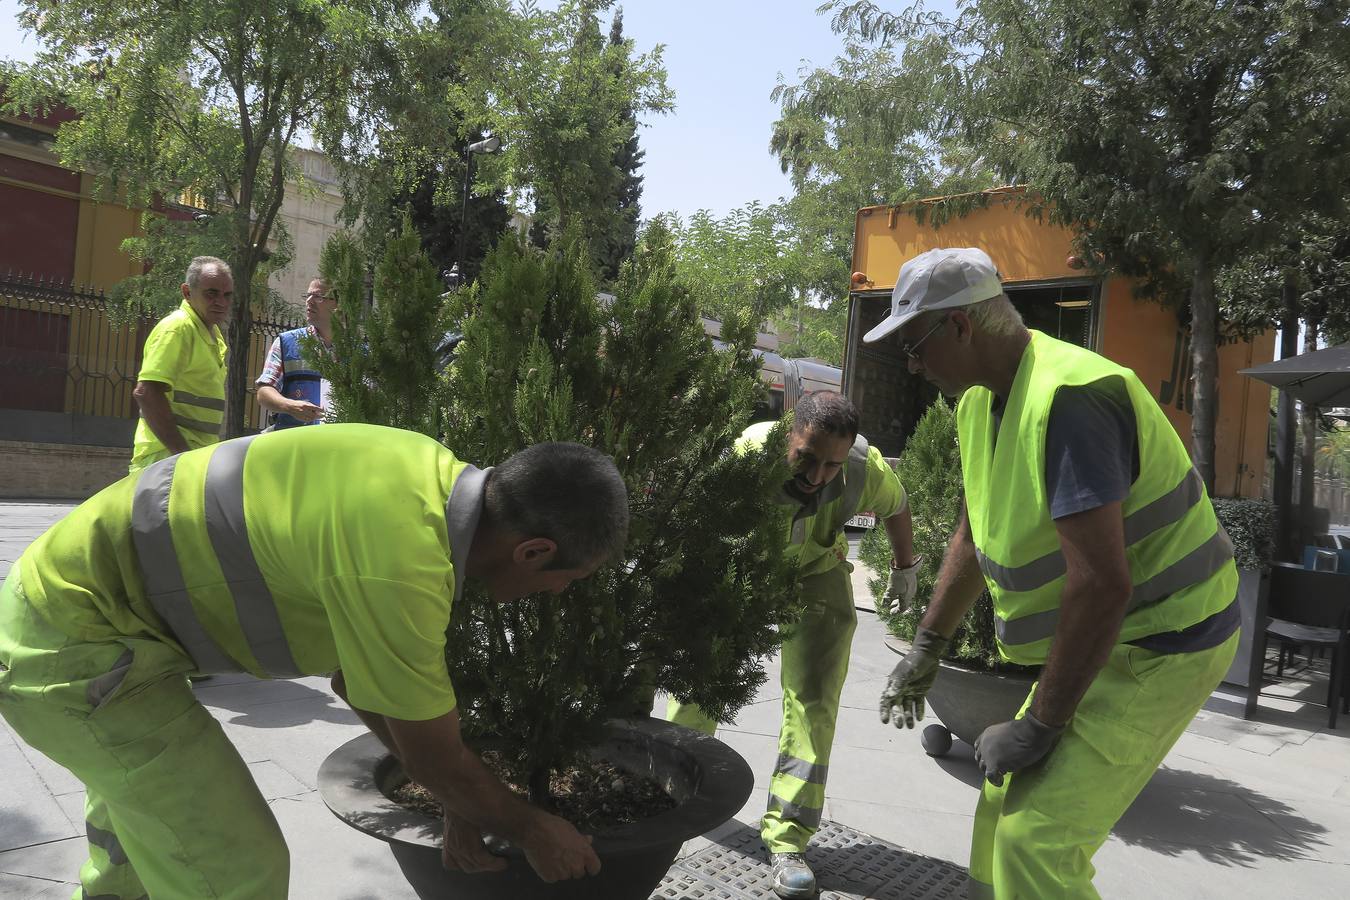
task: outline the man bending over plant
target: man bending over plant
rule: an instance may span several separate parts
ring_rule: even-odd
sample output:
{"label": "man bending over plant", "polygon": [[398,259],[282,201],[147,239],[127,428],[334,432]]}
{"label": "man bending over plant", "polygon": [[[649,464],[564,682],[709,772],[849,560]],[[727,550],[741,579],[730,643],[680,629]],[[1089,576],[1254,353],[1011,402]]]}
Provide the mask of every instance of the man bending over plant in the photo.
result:
{"label": "man bending over plant", "polygon": [[[858,410],[845,396],[831,391],[819,391],[803,397],[794,408],[787,455],[796,475],[783,486],[782,502],[796,508],[788,537],[790,551],[797,555],[805,613],[785,637],[780,658],[784,716],[780,732],[780,755],[771,780],[768,809],[761,823],[761,836],[773,860],[773,889],[779,897],[791,899],[816,897],[816,880],[803,854],[821,819],[832,742],[856,624],[844,524],[860,510],[873,510],[883,522],[893,553],[885,603],[896,613],[911,601],[916,590],[918,565],[912,557],[912,524],[905,492],[893,470],[858,432]],[[670,702],[669,720],[712,733],[716,726],[696,706]],[[741,436],[741,446],[762,446],[774,423],[752,424]]]}
{"label": "man bending over plant", "polygon": [[[439,798],[452,818],[501,835],[521,847],[539,876],[548,881],[592,875],[600,866],[588,840],[569,824],[514,797],[461,742],[457,706],[444,655],[450,609],[466,578],[479,580],[498,602],[562,589],[614,557],[624,545],[628,523],[626,488],[610,458],[577,444],[538,444],[485,471],[463,462],[435,441],[409,431],[351,424],[241,438],[171,457],[107,487],[44,534],[16,562],[0,591],[0,713],[25,741],[74,773],[86,786],[90,859],[80,871],[84,896],[259,899],[287,897],[289,857],[280,829],[241,758],[189,687],[187,674],[243,671],[264,679],[334,673],[334,687],[399,758],[409,775]],[[469,871],[499,870],[506,862],[447,832],[445,863]]]}
{"label": "man bending over plant", "polygon": [[1237,576],[1231,547],[1184,445],[1156,401],[1134,373],[1088,350],[1027,330],[1002,287],[992,260],[981,249],[933,249],[903,264],[893,295],[892,314],[863,338],[873,342],[897,331],[911,372],[921,374],[948,396],[960,396],[957,418],[965,505],[911,650],[896,667],[879,702],[882,721],[913,728],[950,637],[987,584],[993,599],[999,652],[1011,662],[1044,667],[1017,717],[988,727],[975,742],[976,759],[987,779],[975,816],[970,863],[970,898],[1095,897],[1091,858],[1227,670],[1238,642]]}

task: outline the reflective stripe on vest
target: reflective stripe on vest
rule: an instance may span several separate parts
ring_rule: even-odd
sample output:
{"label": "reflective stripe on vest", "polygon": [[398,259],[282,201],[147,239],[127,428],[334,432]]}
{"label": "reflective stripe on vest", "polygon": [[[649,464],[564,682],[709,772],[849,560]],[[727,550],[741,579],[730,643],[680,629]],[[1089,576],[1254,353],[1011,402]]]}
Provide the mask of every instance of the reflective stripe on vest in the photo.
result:
{"label": "reflective stripe on vest", "polygon": [[[1141,584],[1134,586],[1126,609],[1127,613],[1165,599],[1179,589],[1205,580],[1217,572],[1232,559],[1233,549],[1230,540],[1221,527],[1210,539],[1166,569]],[[997,639],[1007,645],[1029,644],[1053,636],[1059,620],[1059,609],[1055,608],[1010,620],[995,616]]]}
{"label": "reflective stripe on vest", "polygon": [[859,434],[850,450],[848,464],[848,468],[841,507],[841,515],[836,528],[842,528],[844,523],[857,514],[861,497],[866,485],[869,444],[865,437]]}
{"label": "reflective stripe on vest", "polygon": [[223,411],[225,407],[224,398],[204,397],[175,389],[172,396],[174,401],[213,410]]}
{"label": "reflective stripe on vest", "polygon": [[1001,653],[1012,661],[1027,664],[1043,663],[1058,625],[1066,563],[1044,489],[1045,443],[1054,399],[1061,387],[1087,385],[1116,378],[1135,417],[1141,469],[1121,504],[1123,540],[1132,586],[1122,622],[1122,640],[1182,628],[1231,602],[1230,588],[1237,589],[1231,544],[1212,512],[1203,484],[1177,434],[1147,390],[1133,373],[1091,352],[1033,332],[999,420],[993,417],[993,393],[979,387],[964,394],[957,412],[967,510],[978,563],[994,599],[995,625]]}
{"label": "reflective stripe on vest", "polygon": [[[1124,523],[1125,546],[1129,547],[1160,529],[1181,520],[1203,496],[1203,482],[1197,470],[1192,468],[1177,486],[1166,494],[1125,518]],[[1058,550],[1018,567],[1005,567],[994,562],[977,549],[976,554],[981,570],[989,579],[1005,590],[1022,592],[1035,590],[1065,574],[1066,564],[1062,552]],[[1183,584],[1202,579],[1213,572],[1206,573]]]}
{"label": "reflective stripe on vest", "polygon": [[229,657],[206,631],[191,604],[172,539],[168,513],[170,490],[176,465],[180,457],[175,455],[146,467],[138,479],[133,498],[132,526],[133,540],[148,600],[173,633],[185,651],[203,672],[243,672],[244,668]]}
{"label": "reflective stripe on vest", "polygon": [[[220,443],[210,454],[204,485],[204,511],[206,530],[230,592],[246,645],[266,674],[276,677],[295,677],[302,674],[294,660],[272,596],[249,544],[244,513],[243,479],[244,459],[255,436]],[[145,469],[135,489],[132,523],[134,539],[149,601],[203,672],[243,671],[243,667],[229,657],[208,632],[191,603],[172,538],[169,501],[177,457],[171,457]]]}

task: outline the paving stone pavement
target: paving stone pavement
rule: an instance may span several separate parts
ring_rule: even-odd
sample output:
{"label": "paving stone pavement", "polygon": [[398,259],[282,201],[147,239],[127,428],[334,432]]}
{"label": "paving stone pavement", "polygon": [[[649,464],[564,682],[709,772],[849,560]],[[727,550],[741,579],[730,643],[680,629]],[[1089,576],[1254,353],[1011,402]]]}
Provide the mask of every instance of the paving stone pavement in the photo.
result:
{"label": "paving stone pavement", "polygon": [[[1325,674],[1316,667],[1304,676],[1268,688],[1287,699],[1262,699],[1256,721],[1241,720],[1241,696],[1221,690],[1213,696],[1095,858],[1097,889],[1106,898],[1217,898],[1298,895],[1345,896],[1350,882],[1350,716],[1334,732],[1325,729],[1325,709],[1303,702],[1323,695]],[[281,825],[292,853],[291,896],[300,900],[412,900],[412,893],[387,846],[349,829],[326,810],[314,787],[318,765],[329,752],[364,729],[320,677],[272,683],[231,675],[198,683],[195,691],[238,747]],[[883,646],[884,631],[874,615],[861,610],[833,755],[825,818],[897,860],[927,860],[944,870],[964,868],[979,779],[970,748],[959,741],[946,757],[934,760],[922,752],[916,731],[898,731],[877,723],[875,699],[897,657]],[[85,855],[81,785],[68,773],[26,746],[0,721],[0,900],[67,899]],[[756,789],[734,821],[688,844],[671,874],[690,873],[711,856],[748,866],[754,858],[753,826],[766,804],[769,775],[775,761],[780,698],[776,660],[769,661],[769,679],[753,702],[719,736],[745,756],[756,774]],[[0,503],[0,578],[32,539],[69,509],[69,505]],[[831,881],[827,887],[842,897],[879,896],[876,878],[851,884]],[[834,879],[833,849],[827,839],[812,845],[807,856]],[[865,597],[862,569],[853,575],[859,598]],[[675,897],[717,897],[691,891]]]}

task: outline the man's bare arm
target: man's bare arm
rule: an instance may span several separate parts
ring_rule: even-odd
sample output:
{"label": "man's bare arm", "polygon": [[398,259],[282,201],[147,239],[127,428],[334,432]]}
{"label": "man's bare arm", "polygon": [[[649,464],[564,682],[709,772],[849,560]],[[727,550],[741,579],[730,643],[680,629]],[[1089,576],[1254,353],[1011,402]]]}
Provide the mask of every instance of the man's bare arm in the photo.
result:
{"label": "man's bare arm", "polygon": [[901,568],[909,567],[913,562],[913,535],[912,516],[909,504],[907,502],[902,509],[894,515],[882,520],[892,549],[892,563]]}
{"label": "man's bare arm", "polygon": [[1117,641],[1132,591],[1131,579],[1125,555],[1121,504],[1117,502],[1055,520],[1067,569],[1060,607],[1060,618],[1030,711],[1041,723],[1062,727],[1072,716],[1078,704],[1105,663]]}
{"label": "man's bare arm", "polygon": [[963,503],[959,524],[950,541],[942,562],[932,598],[919,624],[949,639],[954,634],[966,613],[983,591],[985,586],[977,561],[967,515]]}
{"label": "man's bare arm", "polygon": [[186,452],[189,448],[177,426],[167,395],[170,388],[166,383],[150,381],[139,381],[133,391],[133,397],[139,406],[142,416],[153,433],[172,454]]}

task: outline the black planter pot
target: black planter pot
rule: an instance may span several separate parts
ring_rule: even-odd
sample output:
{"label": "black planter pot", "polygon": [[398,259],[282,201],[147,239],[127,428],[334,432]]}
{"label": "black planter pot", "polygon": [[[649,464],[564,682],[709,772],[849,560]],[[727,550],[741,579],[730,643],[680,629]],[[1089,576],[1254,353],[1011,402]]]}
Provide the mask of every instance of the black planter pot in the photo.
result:
{"label": "black planter pot", "polygon": [[685,841],[711,830],[741,810],[754,784],[753,774],[744,760],[726,744],[699,732],[650,718],[611,721],[606,739],[591,752],[627,772],[657,779],[679,804],[671,810],[594,838],[594,847],[603,864],[599,875],[550,885],[538,879],[518,848],[506,847],[507,871],[474,875],[447,871],[441,866],[441,822],[397,805],[388,796],[408,779],[372,733],[355,739],[332,752],[319,768],[319,791],[328,807],[351,826],[390,843],[402,870],[419,897],[461,900],[573,900],[644,900],[655,890]]}

